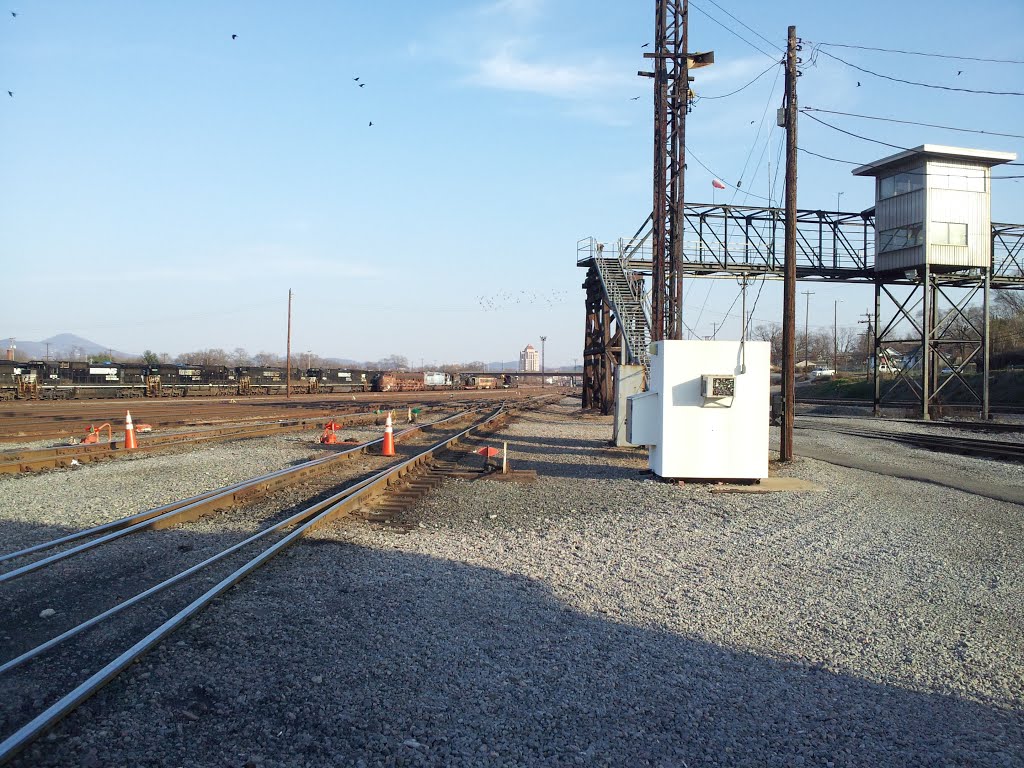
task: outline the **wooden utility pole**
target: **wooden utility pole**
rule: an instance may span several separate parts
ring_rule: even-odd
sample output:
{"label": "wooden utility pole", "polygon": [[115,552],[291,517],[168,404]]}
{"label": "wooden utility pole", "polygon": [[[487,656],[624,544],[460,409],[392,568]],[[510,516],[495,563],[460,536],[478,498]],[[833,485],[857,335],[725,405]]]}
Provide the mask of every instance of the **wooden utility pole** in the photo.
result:
{"label": "wooden utility pole", "polygon": [[287,341],[286,344],[286,399],[290,399],[291,365],[291,327],[292,305],[292,290],[289,288],[288,297]]}
{"label": "wooden utility pole", "polygon": [[787,463],[793,459],[793,442],[795,399],[795,325],[796,268],[797,164],[797,102],[796,98],[797,62],[797,41],[795,25],[788,28],[785,82],[786,172],[785,193],[785,249],[784,272],[782,391],[784,410],[780,440],[780,460]]}

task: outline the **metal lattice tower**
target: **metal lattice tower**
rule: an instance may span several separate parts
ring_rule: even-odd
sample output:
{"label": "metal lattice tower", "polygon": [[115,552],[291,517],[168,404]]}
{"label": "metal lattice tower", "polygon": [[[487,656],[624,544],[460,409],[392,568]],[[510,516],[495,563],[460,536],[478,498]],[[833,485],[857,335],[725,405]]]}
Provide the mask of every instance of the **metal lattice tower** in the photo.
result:
{"label": "metal lattice tower", "polygon": [[655,51],[644,56],[654,59],[654,146],[653,225],[652,238],[654,269],[652,291],[652,340],[682,339],[682,208],[684,197],[685,137],[685,119],[688,106],[689,83],[687,58],[688,6],[686,0],[656,0]]}

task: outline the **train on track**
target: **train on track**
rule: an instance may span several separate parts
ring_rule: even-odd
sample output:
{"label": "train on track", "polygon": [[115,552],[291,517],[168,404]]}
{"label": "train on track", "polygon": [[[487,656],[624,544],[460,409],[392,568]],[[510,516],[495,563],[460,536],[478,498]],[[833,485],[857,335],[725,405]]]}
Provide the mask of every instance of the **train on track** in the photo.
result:
{"label": "train on track", "polygon": [[[0,361],[0,400],[23,399],[66,399],[270,395],[284,394],[289,377],[286,367],[173,364],[148,365],[141,363],[46,361]],[[444,372],[383,371],[346,368],[292,368],[290,377],[292,393],[396,392],[436,390],[510,388],[518,385],[514,374],[498,374],[491,376],[463,375]]]}

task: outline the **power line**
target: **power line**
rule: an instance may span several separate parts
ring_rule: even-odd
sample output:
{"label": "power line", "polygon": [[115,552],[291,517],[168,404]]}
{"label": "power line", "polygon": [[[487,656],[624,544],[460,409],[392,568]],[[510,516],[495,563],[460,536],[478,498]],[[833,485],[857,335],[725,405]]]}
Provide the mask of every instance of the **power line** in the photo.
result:
{"label": "power line", "polygon": [[981,57],[962,56],[929,52],[910,51],[898,49],[891,49],[848,44],[844,44],[821,42],[815,45],[834,47],[865,50],[892,53],[959,60],[996,63],[1024,65],[1024,60],[987,58]]}
{"label": "power line", "polygon": [[879,73],[853,64],[820,48],[817,49],[823,54],[849,67],[873,76],[892,81],[915,86],[950,91],[991,95],[1024,96],[1024,92],[996,91],[953,87],[908,80]]}
{"label": "power line", "polygon": [[713,5],[742,26],[754,34],[769,45],[775,48],[781,53],[785,53],[785,48],[777,43],[770,40],[746,24],[741,20],[732,14],[720,5],[714,0],[707,0]]}
{"label": "power line", "polygon": [[[722,180],[722,177],[715,173],[696,156],[689,147],[685,148],[686,153],[710,174],[727,186],[734,189],[739,189],[739,188]],[[771,202],[769,198],[751,193],[747,193],[754,197]]]}
{"label": "power line", "polygon": [[957,127],[877,116],[852,113],[809,107],[801,107],[802,112],[818,112],[872,120],[942,129],[947,130],[1003,137],[1024,139],[1024,135],[1014,134]]}
{"label": "power line", "polygon": [[741,87],[729,93],[713,96],[707,96],[699,95],[695,98],[694,103],[707,99],[710,100],[726,98],[733,95],[737,94],[756,82],[762,77],[776,67],[781,66],[782,62],[778,61],[773,64],[759,74],[750,81]]}
{"label": "power line", "polygon": [[[771,105],[774,96],[774,92],[778,81],[778,77],[782,70],[781,67],[776,72],[776,76],[771,89],[761,117],[758,126],[756,134],[746,157],[737,186],[737,191],[735,191],[731,200],[734,200],[743,182],[748,164],[753,152],[760,137],[768,111]],[[766,140],[766,147],[771,135],[771,128],[769,128]],[[749,183],[754,183],[752,178]],[[760,157],[757,163],[760,164]]]}
{"label": "power line", "polygon": [[691,0],[689,5],[699,11],[708,18],[744,42],[751,47],[774,61],[776,58],[745,38],[737,32],[720,21],[698,6]]}
{"label": "power line", "polygon": [[[799,151],[816,157],[834,162],[857,166],[865,166],[870,167],[876,163],[866,163],[858,161],[853,161],[832,157],[809,150],[803,147],[798,147]],[[992,180],[1002,179],[1019,179],[1024,178],[1024,175],[989,175]],[[939,175],[934,173],[928,174],[923,172],[907,171],[903,171],[909,175]],[[960,176],[957,174],[948,174],[940,174],[946,176]]]}
{"label": "power line", "polygon": [[842,129],[816,117],[813,114],[805,113],[807,117],[823,125],[846,135],[866,141],[901,150],[907,151],[909,148],[870,138]]}
{"label": "power line", "polygon": [[[811,119],[834,130],[849,136],[862,140],[905,151],[914,151],[910,148],[893,144],[854,133],[838,127],[816,117],[812,114],[805,112],[805,115]],[[1024,166],[1024,163],[1012,162],[1003,164],[1009,166]]]}

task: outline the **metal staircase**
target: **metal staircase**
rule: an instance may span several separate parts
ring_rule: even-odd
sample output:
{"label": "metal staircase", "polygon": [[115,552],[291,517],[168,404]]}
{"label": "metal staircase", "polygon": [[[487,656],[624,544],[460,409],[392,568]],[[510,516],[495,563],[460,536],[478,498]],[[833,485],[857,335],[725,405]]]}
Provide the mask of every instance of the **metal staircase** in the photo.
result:
{"label": "metal staircase", "polygon": [[631,277],[627,266],[630,254],[635,251],[626,252],[622,240],[612,253],[607,253],[605,247],[591,239],[592,257],[597,270],[608,302],[623,336],[627,363],[641,365],[649,372],[649,360],[648,347],[651,327],[649,310],[644,301],[642,280]]}

